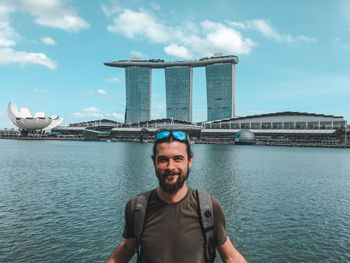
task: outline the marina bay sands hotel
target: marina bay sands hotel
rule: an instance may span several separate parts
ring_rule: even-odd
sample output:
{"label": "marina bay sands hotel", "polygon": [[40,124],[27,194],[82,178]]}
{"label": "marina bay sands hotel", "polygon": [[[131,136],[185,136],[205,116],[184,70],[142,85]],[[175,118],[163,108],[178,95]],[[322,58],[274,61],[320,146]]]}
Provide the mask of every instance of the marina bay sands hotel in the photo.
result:
{"label": "marina bay sands hotel", "polygon": [[152,68],[165,68],[166,102],[166,117],[192,122],[192,103],[193,67],[206,67],[207,109],[207,121],[218,120],[235,116],[235,66],[238,62],[238,57],[233,55],[227,56],[222,56],[222,54],[216,54],[212,57],[207,57],[192,61],[187,61],[165,62],[159,59],[141,60],[137,58],[133,58],[130,60],[122,60],[109,63],[103,63],[107,66],[125,68],[126,96],[125,123],[131,123],[151,120],[151,104]]}

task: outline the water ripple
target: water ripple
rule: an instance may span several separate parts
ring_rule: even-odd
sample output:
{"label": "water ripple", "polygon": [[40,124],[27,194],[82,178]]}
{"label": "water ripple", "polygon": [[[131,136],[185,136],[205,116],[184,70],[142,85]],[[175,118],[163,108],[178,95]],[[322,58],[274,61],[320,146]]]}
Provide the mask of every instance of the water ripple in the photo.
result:
{"label": "water ripple", "polygon": [[[0,147],[7,150],[0,153],[0,262],[103,262],[121,240],[124,225],[123,216],[125,202],[134,194],[155,187],[157,183],[150,158],[152,145],[142,144],[88,142],[52,142],[0,140]],[[227,230],[235,246],[245,255],[249,262],[313,262],[350,262],[350,196],[348,190],[350,186],[350,151],[346,149],[327,149],[272,147],[253,147],[214,145],[193,145],[194,160],[189,179],[189,185],[207,191],[220,200],[227,216]]]}

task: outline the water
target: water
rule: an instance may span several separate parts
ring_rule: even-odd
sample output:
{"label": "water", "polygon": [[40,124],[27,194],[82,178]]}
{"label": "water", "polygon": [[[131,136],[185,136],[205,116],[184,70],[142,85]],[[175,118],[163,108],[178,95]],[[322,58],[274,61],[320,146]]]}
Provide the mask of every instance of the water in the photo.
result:
{"label": "water", "polygon": [[[133,195],[156,186],[157,182],[151,160],[152,144],[146,144],[60,141],[32,141],[0,140],[0,262],[104,262],[122,238],[124,203]],[[194,159],[188,185],[207,191],[220,201],[227,216],[228,232],[234,244],[249,262],[350,262],[350,149],[234,146],[230,145],[193,145]]]}

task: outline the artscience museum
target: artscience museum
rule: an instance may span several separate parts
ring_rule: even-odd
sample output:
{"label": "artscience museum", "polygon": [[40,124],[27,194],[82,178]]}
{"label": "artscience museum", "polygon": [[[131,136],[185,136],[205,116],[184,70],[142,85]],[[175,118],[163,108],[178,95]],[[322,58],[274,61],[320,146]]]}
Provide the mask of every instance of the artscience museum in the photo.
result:
{"label": "artscience museum", "polygon": [[14,102],[9,102],[7,111],[9,119],[13,122],[12,123],[22,130],[28,132],[41,131],[50,130],[57,126],[61,123],[63,119],[56,115],[49,117],[45,117],[44,112],[36,112],[33,117],[28,108],[21,108],[18,110]]}

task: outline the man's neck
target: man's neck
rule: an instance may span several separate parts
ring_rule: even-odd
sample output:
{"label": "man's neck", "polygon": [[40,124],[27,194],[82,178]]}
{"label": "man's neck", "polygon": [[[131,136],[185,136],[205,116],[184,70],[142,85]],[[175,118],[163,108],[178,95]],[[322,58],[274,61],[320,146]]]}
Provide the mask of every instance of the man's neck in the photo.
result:
{"label": "man's neck", "polygon": [[166,192],[159,187],[157,189],[157,194],[160,199],[164,202],[170,204],[176,203],[180,201],[186,196],[188,189],[187,185],[186,187],[186,181],[183,186],[175,193],[174,194],[170,194]]}

